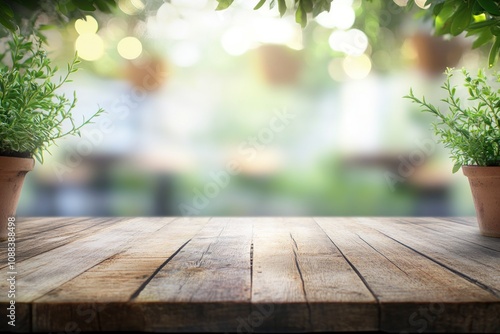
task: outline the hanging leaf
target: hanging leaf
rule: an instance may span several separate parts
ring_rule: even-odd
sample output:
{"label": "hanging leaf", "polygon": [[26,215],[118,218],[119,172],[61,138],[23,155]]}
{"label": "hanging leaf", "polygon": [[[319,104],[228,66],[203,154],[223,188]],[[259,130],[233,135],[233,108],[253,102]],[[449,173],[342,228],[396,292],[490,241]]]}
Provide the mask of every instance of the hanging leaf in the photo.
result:
{"label": "hanging leaf", "polygon": [[500,50],[500,38],[499,38],[495,36],[494,39],[495,39],[490,51],[489,56],[488,62],[489,68],[492,68],[495,64],[498,58],[498,54]]}
{"label": "hanging leaf", "polygon": [[489,0],[477,0],[477,1],[482,8],[490,14],[494,16],[500,16],[500,9],[498,5],[495,1]]}
{"label": "hanging leaf", "polygon": [[15,24],[12,22],[11,18],[7,17],[3,12],[0,12],[0,24],[10,31],[14,31],[16,28]]}
{"label": "hanging leaf", "polygon": [[216,10],[222,10],[226,9],[232,4],[234,0],[217,0],[218,2],[218,7],[217,5]]}
{"label": "hanging leaf", "polygon": [[313,5],[312,0],[301,0],[301,3],[306,13],[308,13],[312,12],[313,8]]}
{"label": "hanging leaf", "polygon": [[278,0],[278,5],[280,16],[283,17],[286,12],[287,8],[285,0]]}
{"label": "hanging leaf", "polygon": [[479,33],[478,34],[478,38],[473,42],[472,47],[474,49],[479,47],[489,42],[493,39],[493,34],[489,31],[491,30],[483,30]]}
{"label": "hanging leaf", "polygon": [[302,6],[302,1],[300,1],[297,8],[296,12],[295,17],[296,22],[301,25],[302,28],[305,28],[307,24],[307,14]]}
{"label": "hanging leaf", "polygon": [[450,32],[453,36],[456,36],[463,32],[469,25],[472,19],[471,8],[469,8],[465,3],[460,6],[460,7],[455,14],[451,17],[450,18],[451,21]]}
{"label": "hanging leaf", "polygon": [[106,0],[95,0],[95,4],[99,10],[105,13],[111,13],[114,6],[114,1]]}
{"label": "hanging leaf", "polygon": [[254,7],[254,10],[256,10],[260,8],[265,4],[266,0],[260,0],[258,4]]}
{"label": "hanging leaf", "polygon": [[5,17],[12,18],[14,17],[14,13],[11,7],[8,5],[2,2],[0,2],[0,12],[4,14]]}
{"label": "hanging leaf", "polygon": [[442,35],[450,33],[450,27],[452,22],[449,18],[457,11],[458,3],[455,1],[449,1],[435,7],[434,10],[435,19],[434,17],[435,30],[437,35]]}
{"label": "hanging leaf", "polygon": [[75,5],[79,8],[78,9],[86,11],[95,11],[95,8],[93,4],[85,1],[75,1]]}
{"label": "hanging leaf", "polygon": [[468,29],[471,30],[480,29],[482,28],[489,27],[498,23],[498,21],[497,20],[489,19],[491,20],[487,20],[473,23],[469,25]]}

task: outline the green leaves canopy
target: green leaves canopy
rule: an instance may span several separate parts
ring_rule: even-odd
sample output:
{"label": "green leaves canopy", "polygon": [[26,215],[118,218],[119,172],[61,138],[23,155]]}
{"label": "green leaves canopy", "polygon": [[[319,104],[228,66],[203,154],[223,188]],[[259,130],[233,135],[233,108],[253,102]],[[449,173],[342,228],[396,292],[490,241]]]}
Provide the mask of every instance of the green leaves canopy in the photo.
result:
{"label": "green leaves canopy", "polygon": [[106,13],[110,13],[116,6],[118,0],[0,0],[0,25],[8,30],[13,31],[23,23],[23,20],[32,21],[40,14],[44,14],[54,23],[64,23],[76,19],[85,17],[88,14],[95,11],[100,11]]}
{"label": "green leaves canopy", "polygon": [[473,48],[477,48],[488,43],[492,43],[488,62],[489,68],[493,67],[497,60],[500,49],[500,6],[499,1],[487,0],[427,0],[426,4],[430,5],[430,12],[433,18],[435,27],[435,31],[437,35],[444,35],[448,34],[456,36],[464,32],[469,36],[477,37],[473,44]]}
{"label": "green leaves canopy", "polygon": [[[431,6],[427,11],[427,16],[433,19],[435,27],[435,31],[437,35],[448,35],[456,36],[464,32],[469,36],[477,37],[473,44],[473,48],[479,47],[488,43],[492,43],[488,64],[492,68],[497,61],[500,50],[500,1],[496,0],[427,0],[425,4]],[[308,13],[315,17],[322,12],[330,10],[332,0],[293,0],[293,7],[295,10],[295,20],[303,27],[307,26]],[[259,0],[253,9],[260,9],[264,4],[268,3],[271,9],[278,3],[280,15],[283,16],[287,10],[287,4],[285,0]],[[216,10],[222,10],[227,8],[232,4],[234,0],[217,0],[219,4]],[[409,5],[414,3],[410,0]]]}
{"label": "green leaves canopy", "polygon": [[[307,24],[307,19],[309,13],[314,17],[325,11],[330,11],[331,5],[332,0],[294,0],[295,16],[296,22],[300,24],[304,28]],[[278,5],[279,12],[282,17],[285,14],[288,8],[285,0],[259,0],[254,9],[256,10],[260,8],[265,4],[268,3],[269,7],[273,8]],[[228,8],[232,4],[234,0],[218,0],[218,5],[216,10],[222,10]]]}

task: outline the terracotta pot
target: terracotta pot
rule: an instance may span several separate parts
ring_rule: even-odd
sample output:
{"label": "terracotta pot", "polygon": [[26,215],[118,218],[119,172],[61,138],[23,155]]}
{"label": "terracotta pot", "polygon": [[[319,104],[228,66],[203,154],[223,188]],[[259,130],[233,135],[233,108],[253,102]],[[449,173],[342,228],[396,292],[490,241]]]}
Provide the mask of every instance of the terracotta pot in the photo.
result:
{"label": "terracotta pot", "polygon": [[127,66],[126,73],[129,80],[131,81],[135,88],[151,92],[160,89],[167,79],[168,72],[167,64],[164,59],[157,57],[148,56],[150,57],[141,57],[141,60],[129,61]]}
{"label": "terracotta pot", "polygon": [[260,73],[266,81],[273,85],[279,86],[296,84],[299,80],[303,65],[303,59],[301,51],[294,50],[282,45],[265,44],[256,49],[256,61],[255,63]]}
{"label": "terracotta pot", "polygon": [[414,35],[411,39],[412,43],[416,50],[418,65],[423,72],[430,76],[440,76],[445,71],[447,67],[453,67],[458,64],[466,47],[462,41],[457,38],[446,40],[442,37],[432,36],[430,34],[419,32]]}
{"label": "terracotta pot", "polygon": [[500,237],[500,167],[463,166],[462,168],[463,172],[469,179],[477,215],[478,223],[481,234],[490,237]]}
{"label": "terracotta pot", "polygon": [[7,240],[7,228],[8,218],[14,216],[15,214],[25,176],[28,172],[32,170],[34,166],[34,160],[31,158],[17,158],[0,156],[0,241]]}

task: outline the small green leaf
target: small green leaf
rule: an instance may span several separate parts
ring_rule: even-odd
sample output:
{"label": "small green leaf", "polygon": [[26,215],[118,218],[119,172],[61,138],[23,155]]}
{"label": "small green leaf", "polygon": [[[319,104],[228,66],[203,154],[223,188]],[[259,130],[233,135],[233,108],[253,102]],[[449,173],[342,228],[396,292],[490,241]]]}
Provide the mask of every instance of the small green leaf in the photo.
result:
{"label": "small green leaf", "polygon": [[498,5],[495,1],[489,0],[476,0],[481,6],[483,9],[493,16],[500,16],[500,9]]}
{"label": "small green leaf", "polygon": [[260,0],[258,4],[254,7],[254,10],[256,10],[260,8],[265,4],[266,0]]}
{"label": "small green leaf", "polygon": [[491,19],[489,20],[487,20],[473,23],[469,25],[468,30],[473,30],[491,26],[497,24],[498,22],[497,20]]}
{"label": "small green leaf", "polygon": [[496,25],[490,28],[490,32],[494,35],[496,36],[500,36],[500,26]]}
{"label": "small green leaf", "polygon": [[4,13],[0,11],[0,24],[4,26],[6,28],[11,31],[14,31],[16,28],[16,26],[11,19],[12,18],[7,17]]}
{"label": "small green leaf", "polygon": [[456,36],[463,32],[469,25],[471,21],[472,18],[470,9],[465,5],[462,5],[457,11],[450,19],[451,21],[450,31],[453,36]]}
{"label": "small green leaf", "polygon": [[301,2],[306,13],[308,13],[312,12],[313,8],[313,5],[312,0],[301,0]]}
{"label": "small green leaf", "polygon": [[299,2],[299,4],[296,11],[295,17],[295,21],[299,24],[300,24],[302,28],[305,28],[307,24],[307,14],[303,8],[302,6],[302,2]]}
{"label": "small green leaf", "polygon": [[495,64],[498,58],[498,56],[500,49],[500,38],[499,38],[495,36],[495,40],[490,50],[489,56],[488,63],[489,68],[492,68]]}
{"label": "small green leaf", "polygon": [[313,11],[312,12],[314,18],[324,11],[323,8],[323,6],[321,2],[315,2],[313,7]]}
{"label": "small green leaf", "polygon": [[116,2],[113,0],[96,0],[95,3],[95,4],[99,10],[105,13],[111,13],[114,6],[115,8],[116,6]]}
{"label": "small green leaf", "polygon": [[443,35],[449,33],[451,22],[450,18],[456,11],[458,6],[456,1],[449,1],[444,3],[444,4],[440,10],[438,15],[435,15],[435,29],[437,35]]}
{"label": "small green leaf", "polygon": [[287,8],[285,0],[278,0],[278,5],[280,16],[283,17],[286,12]]}
{"label": "small green leaf", "polygon": [[[440,3],[436,5],[435,6],[433,9],[433,14],[434,16],[438,16],[442,9],[445,3],[443,2],[444,3]],[[427,4],[426,2],[425,7]]]}
{"label": "small green leaf", "polygon": [[493,36],[489,30],[485,30],[487,31],[483,31],[479,34],[477,39],[473,42],[472,47],[474,49],[479,47],[489,42],[493,39]]}
{"label": "small green leaf", "polygon": [[226,9],[232,4],[234,0],[217,0],[218,2],[218,7],[217,5],[216,10],[222,10]]}
{"label": "small green leaf", "polygon": [[39,30],[43,31],[46,30],[55,29],[56,27],[56,25],[48,24],[43,24],[39,26]]}
{"label": "small green leaf", "polygon": [[452,171],[452,173],[455,173],[459,171],[462,166],[462,164],[461,164],[457,162],[457,163],[454,164]]}
{"label": "small green leaf", "polygon": [[1,12],[7,17],[12,18],[14,17],[14,13],[12,9],[9,5],[2,2],[0,2],[0,12]]}
{"label": "small green leaf", "polygon": [[85,1],[74,1],[75,6],[79,8],[78,9],[85,11],[95,11],[95,8],[93,4],[89,2]]}

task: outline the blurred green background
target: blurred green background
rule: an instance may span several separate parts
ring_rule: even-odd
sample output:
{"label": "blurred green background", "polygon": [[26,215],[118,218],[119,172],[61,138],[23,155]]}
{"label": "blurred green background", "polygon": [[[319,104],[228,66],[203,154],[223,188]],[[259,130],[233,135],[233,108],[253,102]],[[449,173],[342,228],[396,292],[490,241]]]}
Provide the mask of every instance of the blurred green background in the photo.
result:
{"label": "blurred green background", "polygon": [[69,23],[68,27],[47,31],[48,47],[54,59],[63,66],[77,50],[83,61],[82,67],[65,90],[69,94],[76,90],[79,102],[74,113],[79,117],[91,115],[99,105],[108,111],[77,138],[62,141],[51,149],[52,154],[27,177],[18,211],[21,216],[57,216],[276,215],[392,216],[473,215],[474,209],[466,179],[461,173],[453,174],[447,151],[434,141],[429,118],[403,97],[412,86],[417,96],[425,95],[434,102],[439,101],[444,68],[466,66],[471,72],[486,64],[487,49],[471,50],[471,41],[461,36],[448,40],[432,36],[432,23],[421,18],[426,13],[421,0],[410,12],[403,7],[406,1],[333,0],[331,12],[319,15],[303,31],[290,14],[280,19],[277,8],[253,11],[253,1],[237,1],[226,11],[214,11],[217,2],[210,0],[183,0],[161,1],[121,0],[114,15],[93,17]]}

